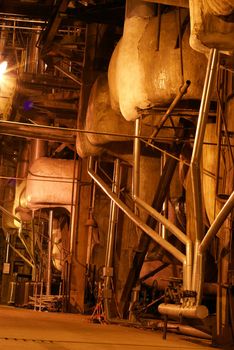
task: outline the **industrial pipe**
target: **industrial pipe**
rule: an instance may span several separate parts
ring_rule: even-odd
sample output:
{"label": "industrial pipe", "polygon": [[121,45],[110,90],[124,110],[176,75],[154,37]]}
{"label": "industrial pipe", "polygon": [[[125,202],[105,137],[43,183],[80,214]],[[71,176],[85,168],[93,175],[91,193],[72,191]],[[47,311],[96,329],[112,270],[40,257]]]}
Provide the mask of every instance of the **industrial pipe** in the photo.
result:
{"label": "industrial pipe", "polygon": [[157,232],[152,229],[146,224],[129,209],[127,205],[120,200],[117,195],[112,192],[111,190],[101,178],[93,171],[92,166],[92,157],[90,157],[89,162],[88,169],[88,173],[91,177],[99,186],[113,202],[115,202],[118,207],[143,231],[170,253],[177,259],[184,264],[186,260],[186,259],[185,255],[178,250],[171,244],[162,238]]}
{"label": "industrial pipe", "polygon": [[0,120],[0,134],[13,136],[26,138],[31,139],[38,139],[59,142],[71,143],[75,143],[76,135],[76,130],[68,129],[64,128],[38,125],[23,123],[7,121]]}
{"label": "industrial pipe", "polygon": [[2,206],[0,204],[0,211],[1,211],[7,216],[14,219],[15,220],[21,224],[22,224],[21,220],[16,216],[14,215]]}
{"label": "industrial pipe", "polygon": [[82,83],[75,75],[71,73],[66,71],[60,67],[56,65],[54,65],[54,68],[64,75],[65,76],[67,77],[79,85],[79,86],[83,84]]}
{"label": "industrial pipe", "polygon": [[196,239],[195,245],[193,266],[192,289],[197,292],[197,301],[198,305],[201,302],[202,286],[204,275],[202,265],[203,267],[203,259],[202,255],[198,254],[198,248],[203,235],[202,203],[202,190],[201,185],[200,164],[205,131],[209,110],[210,102],[212,91],[213,86],[215,79],[218,60],[218,53],[217,49],[211,49],[210,52],[207,68],[203,91],[199,113],[197,126],[192,156],[191,161],[191,171],[192,187],[194,206],[195,225]]}
{"label": "industrial pipe", "polygon": [[193,318],[202,319],[206,318],[208,315],[208,310],[205,305],[200,305],[188,306],[184,307],[183,305],[171,304],[167,304],[163,303],[158,306],[158,311],[163,315],[165,315],[178,318],[179,317]]}
{"label": "industrial pipe", "polygon": [[165,113],[161,119],[159,123],[155,128],[154,132],[153,132],[148,141],[149,144],[153,142],[152,141],[158,134],[160,130],[164,125],[167,120],[174,109],[181,100],[184,95],[185,94],[186,94],[189,87],[191,83],[188,79],[179,89],[179,91],[178,93]]}
{"label": "industrial pipe", "polygon": [[163,225],[183,243],[186,247],[186,258],[184,262],[183,261],[184,271],[183,281],[184,289],[187,290],[191,290],[192,267],[192,243],[191,239],[187,236],[176,226],[172,223],[166,218],[153,208],[138,197],[135,197],[135,202],[143,208],[154,218]]}
{"label": "industrial pipe", "polygon": [[75,233],[77,229],[77,226],[78,212],[77,201],[79,192],[80,178],[81,167],[81,163],[75,159],[76,155],[75,153],[73,163],[74,163],[73,168],[72,190],[71,193],[71,204],[70,215],[71,219],[70,230],[70,242],[69,247],[70,245],[69,251],[72,257],[74,246]]}
{"label": "industrial pipe", "polygon": [[14,247],[10,242],[9,244],[10,248],[19,256],[30,266],[31,266],[33,270],[35,267],[34,263],[33,263],[28,259],[21,253],[20,252],[19,250]]}
{"label": "industrial pipe", "polygon": [[[162,211],[165,217],[169,216],[168,215],[168,196],[166,196],[166,197],[163,204]],[[160,224],[159,228],[159,232],[163,239],[167,239],[167,235],[166,228],[164,225]],[[166,155],[167,154],[163,153],[161,155],[161,167],[160,176],[162,175],[163,169],[166,163]]]}
{"label": "industrial pipe", "polygon": [[191,165],[192,187],[194,202],[195,226],[197,239],[201,240],[203,234],[202,211],[202,197],[200,173],[200,165],[201,157],[206,125],[208,117],[209,111],[210,102],[214,80],[215,80],[216,69],[218,61],[218,51],[215,49],[211,49],[210,52],[207,68],[202,97],[200,106],[198,119],[196,132],[191,160],[190,167]]}
{"label": "industrial pipe", "polygon": [[199,253],[201,254],[205,253],[206,250],[211,242],[226,219],[229,214],[230,214],[234,207],[234,190],[224,205],[217,216],[207,232],[201,243],[199,247]]}
{"label": "industrial pipe", "polygon": [[[89,212],[88,227],[88,234],[87,253],[86,259],[87,271],[87,275],[89,272],[91,256],[92,245],[93,233],[93,229],[95,225],[95,222],[93,218],[93,215],[95,203],[96,189],[96,184],[93,182],[92,184],[91,195]],[[96,171],[97,161],[95,164],[95,173]]]}
{"label": "industrial pipe", "polygon": [[[113,276],[113,254],[115,238],[116,221],[117,217],[118,208],[115,202],[111,200],[110,207],[109,225],[108,229],[107,242],[106,250],[105,265],[103,273],[104,279],[104,308],[107,320],[110,319],[110,301],[112,297],[112,289],[111,280]],[[119,196],[120,184],[120,160],[116,158],[114,165],[113,181],[112,188],[112,192]]]}
{"label": "industrial pipe", "polygon": [[22,234],[22,225],[18,230],[18,237],[21,241],[23,245],[25,248],[25,249],[30,257],[35,264],[35,260],[31,250],[28,246],[26,241],[25,240],[24,236]]}
{"label": "industrial pipe", "polygon": [[7,231],[6,240],[6,250],[5,263],[9,263],[9,255],[10,241],[10,235]]}
{"label": "industrial pipe", "polygon": [[[113,255],[114,235],[116,220],[117,208],[115,203],[111,202],[110,212],[110,216],[108,232],[108,238],[106,255],[105,264],[106,267],[111,267],[112,265]],[[113,182],[112,187],[112,192],[118,195],[119,197],[120,179],[120,160],[116,158],[114,166]]]}
{"label": "industrial pipe", "polygon": [[[187,335],[189,336],[201,338],[209,340],[213,339],[211,338],[213,337],[209,334],[196,328],[192,327],[188,325],[184,324],[169,322],[167,324],[167,331],[179,334]],[[157,322],[156,321],[156,325],[152,324],[153,327],[159,329],[163,329],[164,327],[164,323],[161,321]]]}

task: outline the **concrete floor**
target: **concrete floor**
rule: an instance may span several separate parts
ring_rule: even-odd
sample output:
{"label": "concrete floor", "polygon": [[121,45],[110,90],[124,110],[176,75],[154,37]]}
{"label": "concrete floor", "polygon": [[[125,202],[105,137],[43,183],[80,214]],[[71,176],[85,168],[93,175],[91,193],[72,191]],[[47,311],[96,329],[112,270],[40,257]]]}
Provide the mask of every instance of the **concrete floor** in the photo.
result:
{"label": "concrete floor", "polygon": [[0,350],[100,350],[145,350],[164,349],[171,350],[178,349],[183,350],[187,349],[198,350],[208,350],[210,347],[210,341],[192,338],[185,336],[168,333],[167,340],[163,340],[161,332],[131,328],[118,325],[95,324],[90,322],[88,317],[80,315],[74,314],[51,313],[0,306]]}

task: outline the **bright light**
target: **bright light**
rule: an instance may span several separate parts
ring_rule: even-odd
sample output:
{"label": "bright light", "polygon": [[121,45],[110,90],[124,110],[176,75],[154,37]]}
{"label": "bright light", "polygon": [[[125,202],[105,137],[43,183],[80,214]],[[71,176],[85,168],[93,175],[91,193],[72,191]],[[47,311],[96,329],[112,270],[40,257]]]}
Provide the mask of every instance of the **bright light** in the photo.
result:
{"label": "bright light", "polygon": [[2,61],[4,62],[0,63],[0,80],[6,71],[7,67],[8,64],[7,61]]}

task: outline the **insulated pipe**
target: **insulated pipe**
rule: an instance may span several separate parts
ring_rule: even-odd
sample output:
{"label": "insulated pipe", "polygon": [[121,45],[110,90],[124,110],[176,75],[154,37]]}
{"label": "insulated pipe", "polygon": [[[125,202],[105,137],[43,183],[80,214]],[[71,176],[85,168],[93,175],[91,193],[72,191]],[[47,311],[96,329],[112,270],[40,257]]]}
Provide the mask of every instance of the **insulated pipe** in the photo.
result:
{"label": "insulated pipe", "polygon": [[200,165],[203,144],[206,124],[207,122],[212,91],[213,86],[215,79],[218,60],[218,53],[217,49],[211,49],[208,62],[201,103],[199,112],[198,121],[194,143],[193,151],[191,161],[191,170],[192,188],[194,203],[195,228],[196,236],[193,267],[192,288],[197,292],[197,303],[199,304],[201,301],[201,293],[204,273],[201,274],[197,272],[204,270],[198,266],[203,266],[203,257],[200,255],[198,255],[198,248],[203,235],[202,205],[202,190],[201,186]]}
{"label": "insulated pipe", "polygon": [[[178,323],[168,322],[167,325],[167,331],[179,334],[181,334],[196,337],[211,340],[212,338],[212,336],[211,335],[200,330],[192,327],[188,325]],[[164,323],[161,321],[160,321],[156,323],[157,330],[158,329],[163,329],[164,327]],[[154,324],[152,324],[152,325],[155,329]]]}
{"label": "insulated pipe", "polygon": [[176,226],[172,223],[166,218],[153,208],[142,200],[140,198],[136,197],[135,199],[136,203],[140,205],[143,208],[154,218],[163,225],[173,234],[184,244],[186,245],[186,258],[184,262],[183,261],[184,267],[184,276],[183,281],[184,289],[187,290],[191,290],[192,267],[192,241]]}
{"label": "insulated pipe", "polygon": [[197,126],[196,133],[194,141],[194,145],[191,160],[191,165],[192,187],[194,201],[195,221],[196,237],[200,241],[203,235],[202,210],[202,206],[200,170],[200,164],[205,131],[208,116],[213,85],[215,79],[216,71],[218,60],[218,51],[215,49],[211,49],[210,52],[207,68],[203,91],[199,113]]}
{"label": "insulated pipe", "polygon": [[226,219],[229,214],[230,214],[234,207],[234,190],[225,204],[222,208],[204,237],[199,247],[199,252],[200,254],[204,254],[211,242]]}
{"label": "insulated pipe", "polygon": [[30,164],[31,164],[36,160],[41,157],[46,157],[47,155],[47,141],[46,141],[39,139],[35,139],[31,140],[30,160]]}
{"label": "insulated pipe", "polygon": [[[39,158],[44,157],[46,157],[48,152],[48,142],[44,140],[38,139],[32,139],[30,145],[31,145],[30,150],[30,167],[33,163],[33,162]],[[48,119],[44,117],[36,117],[35,119],[34,117],[34,122],[39,125],[47,125],[48,123]]]}
{"label": "insulated pipe", "polygon": [[[107,319],[110,319],[110,306],[109,304],[112,296],[112,292],[111,279],[113,276],[113,254],[115,238],[115,233],[116,223],[118,208],[115,202],[111,200],[110,207],[109,225],[108,229],[107,242],[105,262],[104,273],[104,306]],[[120,187],[120,160],[116,159],[114,163],[114,172],[113,177],[112,192],[118,196]]]}
{"label": "insulated pipe", "polygon": [[204,6],[206,9],[207,7],[210,14],[217,16],[227,16],[232,14],[234,9],[234,5],[233,0],[205,0],[204,2]]}
{"label": "insulated pipe", "polygon": [[48,241],[48,252],[47,271],[47,279],[46,292],[46,296],[51,295],[51,286],[52,274],[51,276],[52,269],[51,271],[52,263],[51,265],[52,259],[52,242],[53,224],[53,210],[50,210],[49,213],[49,219],[48,236],[49,234]]}
{"label": "insulated pipe", "polygon": [[21,150],[19,160],[18,158],[17,167],[17,171],[16,176],[17,178],[21,178],[25,179],[28,173],[29,161],[29,143],[27,142],[23,147]]}
{"label": "insulated pipe", "polygon": [[30,124],[26,123],[22,123],[7,121],[0,120],[0,134],[21,137],[31,139],[37,139],[53,141],[59,142],[70,143],[75,143],[76,135],[76,130],[55,127]]}
{"label": "insulated pipe", "polygon": [[173,317],[180,317],[203,319],[207,317],[208,315],[208,309],[203,305],[189,306],[183,307],[182,305],[172,304],[167,304],[163,303],[158,306],[158,311],[163,315],[167,315]]}
{"label": "insulated pipe", "polygon": [[88,169],[88,173],[91,177],[99,186],[113,202],[115,202],[118,207],[143,231],[170,253],[181,262],[184,264],[185,263],[186,259],[185,255],[178,250],[171,244],[163,239],[159,234],[152,229],[146,224],[129,209],[126,204],[125,204],[120,200],[116,194],[114,194],[101,178],[92,170],[92,157],[90,157],[89,162]]}

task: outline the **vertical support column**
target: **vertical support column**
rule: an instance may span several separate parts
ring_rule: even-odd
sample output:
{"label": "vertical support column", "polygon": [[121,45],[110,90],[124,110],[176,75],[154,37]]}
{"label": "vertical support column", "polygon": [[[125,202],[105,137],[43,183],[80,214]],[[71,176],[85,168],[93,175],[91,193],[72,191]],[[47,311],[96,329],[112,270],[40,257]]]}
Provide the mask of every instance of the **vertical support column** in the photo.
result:
{"label": "vertical support column", "polygon": [[53,210],[50,210],[49,213],[49,217],[48,236],[48,254],[47,273],[47,282],[46,291],[46,295],[51,295],[51,287],[52,273],[51,275],[52,269],[51,263],[52,261],[52,240],[53,222]]}
{"label": "vertical support column", "polygon": [[[91,190],[90,206],[89,211],[89,217],[87,222],[88,228],[88,234],[87,253],[86,263],[87,267],[87,273],[89,276],[90,271],[91,255],[92,250],[93,232],[95,224],[94,217],[93,219],[95,203],[96,189],[96,184],[93,180]],[[95,173],[97,169],[97,161],[95,164]]]}
{"label": "vertical support column", "polygon": [[36,242],[35,229],[34,224],[35,226],[34,211],[32,211],[32,215],[31,224],[32,231],[31,248],[31,252],[33,259],[34,263],[32,269],[32,281],[35,281],[36,279],[36,272],[35,255],[35,248]]}
{"label": "vertical support column", "polygon": [[90,178],[86,170],[87,168],[86,163],[88,159],[79,159],[79,173],[77,181],[77,187],[75,203],[75,208],[73,228],[74,229],[72,238],[73,242],[72,247],[72,253],[70,257],[69,292],[69,310],[72,312],[85,312],[85,302],[84,298],[85,294],[86,258],[87,260],[87,245],[88,237],[87,233],[88,229],[87,224],[87,219],[89,214],[90,202],[91,183]]}
{"label": "vertical support column", "polygon": [[[90,178],[86,170],[88,168],[83,164],[87,163],[87,159],[82,159],[80,162],[81,167],[79,180],[82,182],[90,183],[90,185],[81,186],[80,182],[78,185],[76,206],[77,218],[74,224],[73,251],[71,258],[69,290],[69,302],[71,311],[80,312],[84,312],[85,308],[84,300],[85,290],[86,263],[87,259],[87,221],[89,214],[91,185]],[[86,114],[91,88],[96,76],[96,73],[94,69],[94,62],[96,46],[96,42],[98,27],[97,23],[87,24],[86,30],[84,60],[84,65],[82,73],[82,82],[78,109],[77,124],[77,128],[84,129]],[[76,139],[81,138],[83,134],[79,134]]]}
{"label": "vertical support column", "polygon": [[[140,160],[141,146],[140,142],[141,142],[139,137],[140,135],[141,121],[140,117],[135,120],[135,135],[133,147],[133,170],[132,189],[132,193],[133,199],[139,197],[140,189]],[[139,296],[139,285],[135,284],[132,289],[131,294],[131,301],[129,311],[130,309],[129,316],[129,320],[132,322],[136,321],[135,317],[132,311],[132,305],[138,300]],[[139,210],[136,203],[134,203],[134,210],[135,214],[139,216]],[[135,229],[139,231],[139,227],[135,227],[137,228]]]}
{"label": "vertical support column", "polygon": [[135,136],[136,136],[134,140],[133,159],[133,189],[132,187],[133,198],[138,197],[139,197],[139,193],[140,173],[140,137],[139,139],[140,133],[140,118],[137,118],[135,122]]}
{"label": "vertical support column", "polygon": [[6,232],[6,244],[5,261],[3,264],[2,278],[1,282],[2,288],[1,286],[1,291],[0,296],[2,305],[3,304],[7,304],[9,300],[8,298],[10,289],[11,272],[10,255],[9,257],[10,249],[9,251],[10,245],[9,245],[11,238],[10,233]]}

